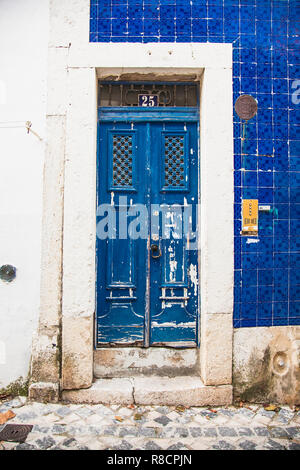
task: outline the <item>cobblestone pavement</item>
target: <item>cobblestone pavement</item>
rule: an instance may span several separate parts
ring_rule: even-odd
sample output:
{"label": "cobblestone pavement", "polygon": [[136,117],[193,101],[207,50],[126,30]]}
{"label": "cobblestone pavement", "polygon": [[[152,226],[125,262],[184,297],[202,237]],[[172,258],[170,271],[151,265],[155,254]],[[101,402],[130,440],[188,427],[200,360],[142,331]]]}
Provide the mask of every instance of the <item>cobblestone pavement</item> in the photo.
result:
{"label": "cobblestone pavement", "polygon": [[189,408],[166,406],[120,406],[116,405],[106,406],[102,405],[44,404],[29,401],[21,397],[0,404],[0,412],[11,410],[17,415],[0,427],[0,431],[9,423],[32,424],[33,428],[23,444],[0,441],[0,448],[9,450],[16,449],[47,449],[51,450],[60,449],[96,449],[128,450],[135,449],[158,450],[181,450],[228,449],[247,450],[251,449],[300,450],[300,411],[294,411],[286,405],[274,411],[268,411],[258,405],[251,405],[238,408],[233,406],[209,408],[205,407],[193,407]]}

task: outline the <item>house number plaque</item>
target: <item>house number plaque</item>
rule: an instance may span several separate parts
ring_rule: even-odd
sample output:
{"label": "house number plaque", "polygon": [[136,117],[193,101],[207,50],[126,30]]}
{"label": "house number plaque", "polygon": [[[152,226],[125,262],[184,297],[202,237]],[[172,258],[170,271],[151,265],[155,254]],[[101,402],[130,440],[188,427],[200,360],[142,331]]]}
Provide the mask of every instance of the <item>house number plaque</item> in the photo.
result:
{"label": "house number plaque", "polygon": [[139,106],[146,107],[153,107],[158,106],[158,95],[144,94],[139,94],[138,97],[139,102]]}

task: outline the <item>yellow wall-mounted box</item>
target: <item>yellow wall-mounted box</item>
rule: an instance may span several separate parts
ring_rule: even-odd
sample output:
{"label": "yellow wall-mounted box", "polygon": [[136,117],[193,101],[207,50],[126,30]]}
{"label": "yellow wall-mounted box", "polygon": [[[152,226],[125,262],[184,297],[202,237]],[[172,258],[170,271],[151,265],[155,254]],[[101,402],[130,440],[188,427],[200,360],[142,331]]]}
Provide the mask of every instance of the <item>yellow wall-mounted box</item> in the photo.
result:
{"label": "yellow wall-mounted box", "polygon": [[242,234],[249,235],[258,235],[258,200],[254,199],[243,199],[242,202]]}

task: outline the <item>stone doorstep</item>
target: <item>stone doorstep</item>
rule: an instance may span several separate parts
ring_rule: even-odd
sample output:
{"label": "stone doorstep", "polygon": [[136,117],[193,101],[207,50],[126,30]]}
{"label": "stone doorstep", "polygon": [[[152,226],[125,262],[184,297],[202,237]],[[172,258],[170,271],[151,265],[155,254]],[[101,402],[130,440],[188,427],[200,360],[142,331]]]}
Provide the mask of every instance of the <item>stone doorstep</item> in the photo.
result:
{"label": "stone doorstep", "polygon": [[96,378],[114,378],[121,377],[128,378],[129,372],[131,376],[168,376],[175,377],[196,375],[199,368],[199,348],[177,349],[165,348],[161,347],[145,348],[131,347],[133,348],[99,348],[94,351],[94,374]]}
{"label": "stone doorstep", "polygon": [[62,393],[62,400],[73,403],[106,404],[122,404],[127,405],[131,404],[144,405],[183,405],[188,406],[227,405],[232,404],[232,385],[205,386],[200,378],[192,376],[180,377],[166,377],[148,376],[146,377],[116,378],[108,379],[97,379],[90,388],[77,390],[64,390]]}

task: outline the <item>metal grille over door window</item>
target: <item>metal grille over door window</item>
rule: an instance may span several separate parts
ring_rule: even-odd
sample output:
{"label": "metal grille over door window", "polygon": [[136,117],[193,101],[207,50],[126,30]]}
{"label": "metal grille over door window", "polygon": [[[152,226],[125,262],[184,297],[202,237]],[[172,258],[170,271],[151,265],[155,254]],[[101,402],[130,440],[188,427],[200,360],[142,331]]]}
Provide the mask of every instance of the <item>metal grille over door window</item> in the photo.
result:
{"label": "metal grille over door window", "polygon": [[156,106],[161,108],[166,107],[196,107],[198,100],[198,89],[197,84],[177,83],[178,84],[140,83],[133,83],[129,84],[117,83],[107,83],[99,82],[99,107],[134,107],[143,106],[139,98],[140,96],[152,98],[151,106]]}
{"label": "metal grille over door window", "polygon": [[118,135],[114,135],[113,138],[113,186],[120,187],[128,187],[132,186],[132,136]]}
{"label": "metal grille over door window", "polygon": [[165,136],[165,187],[179,188],[183,188],[185,185],[184,176],[185,172],[184,159],[184,136]]}

